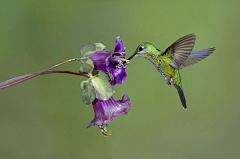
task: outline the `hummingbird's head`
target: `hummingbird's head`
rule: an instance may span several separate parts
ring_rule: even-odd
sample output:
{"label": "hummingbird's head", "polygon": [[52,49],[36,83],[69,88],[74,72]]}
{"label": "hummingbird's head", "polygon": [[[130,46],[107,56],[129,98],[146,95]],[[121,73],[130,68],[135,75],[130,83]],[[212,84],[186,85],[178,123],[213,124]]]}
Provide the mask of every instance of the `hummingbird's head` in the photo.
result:
{"label": "hummingbird's head", "polygon": [[151,54],[157,50],[154,45],[148,42],[147,42],[140,44],[137,48],[134,54],[130,57],[127,59],[129,60],[133,58],[138,56],[148,58],[150,55],[151,57]]}

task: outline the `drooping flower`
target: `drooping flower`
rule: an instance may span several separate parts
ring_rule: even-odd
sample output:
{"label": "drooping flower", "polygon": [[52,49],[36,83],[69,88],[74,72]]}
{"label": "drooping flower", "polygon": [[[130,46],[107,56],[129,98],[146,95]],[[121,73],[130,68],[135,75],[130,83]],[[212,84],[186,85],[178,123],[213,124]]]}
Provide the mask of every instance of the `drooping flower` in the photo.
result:
{"label": "drooping flower", "polygon": [[95,100],[93,103],[93,107],[95,115],[94,119],[85,127],[88,128],[95,125],[99,125],[97,126],[101,129],[101,133],[105,136],[108,137],[113,134],[112,131],[108,131],[106,127],[107,123],[110,122],[118,117],[119,115],[124,114],[126,115],[132,109],[132,105],[129,102],[130,100],[126,93],[124,94],[121,100],[115,101],[116,100],[112,97],[109,99],[105,101],[101,100]]}
{"label": "drooping flower", "polygon": [[124,62],[128,62],[125,57],[125,48],[121,39],[119,38],[121,37],[117,37],[116,40],[116,44],[114,50],[110,51],[97,51],[92,54],[90,58],[92,59],[94,65],[94,69],[99,70],[100,70],[111,73],[111,74],[113,77],[112,81],[110,82],[113,87],[116,84],[121,84],[124,82],[127,75],[126,70],[126,66],[124,63]]}

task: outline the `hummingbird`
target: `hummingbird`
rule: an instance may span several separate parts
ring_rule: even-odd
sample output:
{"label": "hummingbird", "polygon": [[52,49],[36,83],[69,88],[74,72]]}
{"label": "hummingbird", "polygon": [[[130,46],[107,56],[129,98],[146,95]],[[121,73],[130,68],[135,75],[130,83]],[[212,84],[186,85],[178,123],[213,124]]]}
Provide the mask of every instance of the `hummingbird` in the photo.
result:
{"label": "hummingbird", "polygon": [[137,48],[133,55],[126,60],[131,60],[132,58],[139,57],[143,57],[149,60],[156,68],[165,80],[168,85],[173,85],[177,90],[182,104],[184,109],[187,110],[186,100],[183,92],[180,73],[179,70],[189,66],[191,66],[198,63],[208,56],[214,52],[215,48],[211,48],[194,51],[192,51],[193,48],[195,43],[196,37],[194,34],[189,34],[179,39],[170,46],[164,51],[162,51],[157,48],[152,44],[148,42],[141,43]]}

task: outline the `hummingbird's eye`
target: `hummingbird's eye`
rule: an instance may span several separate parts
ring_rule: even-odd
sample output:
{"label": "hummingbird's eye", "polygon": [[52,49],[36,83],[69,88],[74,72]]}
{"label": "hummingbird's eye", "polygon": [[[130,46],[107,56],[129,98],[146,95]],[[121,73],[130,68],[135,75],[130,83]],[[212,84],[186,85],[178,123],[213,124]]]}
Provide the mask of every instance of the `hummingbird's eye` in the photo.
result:
{"label": "hummingbird's eye", "polygon": [[139,51],[142,51],[144,47],[142,45],[140,48],[139,46]]}

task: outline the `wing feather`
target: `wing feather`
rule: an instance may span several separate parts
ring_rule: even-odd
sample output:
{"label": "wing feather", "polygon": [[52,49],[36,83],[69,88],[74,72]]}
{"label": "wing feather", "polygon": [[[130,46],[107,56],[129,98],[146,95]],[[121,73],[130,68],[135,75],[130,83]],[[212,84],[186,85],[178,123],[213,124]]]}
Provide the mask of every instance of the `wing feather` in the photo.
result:
{"label": "wing feather", "polygon": [[192,51],[193,48],[195,43],[196,37],[194,34],[190,34],[190,35],[185,36],[181,38],[175,42],[169,47],[166,50],[162,55],[163,56],[170,56],[170,57],[172,61],[170,65],[174,67],[175,68],[179,69],[179,68],[184,62],[188,57]]}
{"label": "wing feather", "polygon": [[198,63],[207,57],[214,52],[215,48],[207,48],[209,49],[205,49],[194,51],[192,51],[188,57],[182,64],[179,68],[180,69],[190,66],[194,65]]}

